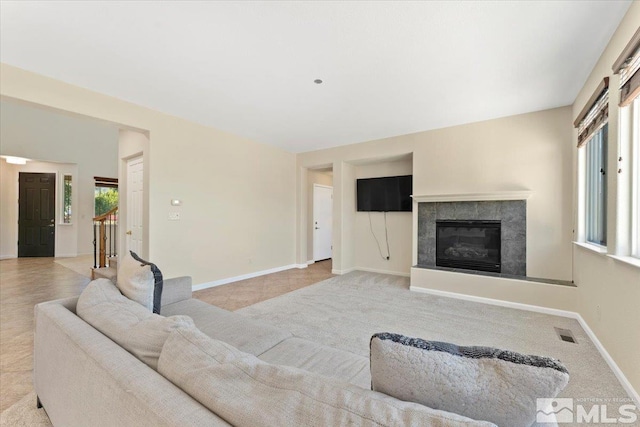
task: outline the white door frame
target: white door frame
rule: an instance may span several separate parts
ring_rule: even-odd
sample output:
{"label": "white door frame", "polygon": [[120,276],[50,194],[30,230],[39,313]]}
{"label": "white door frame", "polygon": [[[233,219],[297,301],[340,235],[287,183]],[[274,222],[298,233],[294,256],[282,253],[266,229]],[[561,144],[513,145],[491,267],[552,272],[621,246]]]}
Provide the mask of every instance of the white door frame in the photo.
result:
{"label": "white door frame", "polygon": [[327,226],[328,228],[328,233],[330,241],[330,249],[322,248],[318,247],[321,243],[317,237],[317,223],[318,219],[316,218],[317,212],[316,194],[317,193],[316,189],[322,188],[331,190],[331,206],[328,212],[330,212],[332,217],[333,213],[333,187],[314,183],[313,186],[313,192],[312,196],[313,204],[312,220],[311,224],[313,232],[312,234],[313,244],[313,260],[316,261],[332,258],[333,255],[332,250],[333,245],[332,242],[332,219],[323,228],[323,232],[327,232]]}

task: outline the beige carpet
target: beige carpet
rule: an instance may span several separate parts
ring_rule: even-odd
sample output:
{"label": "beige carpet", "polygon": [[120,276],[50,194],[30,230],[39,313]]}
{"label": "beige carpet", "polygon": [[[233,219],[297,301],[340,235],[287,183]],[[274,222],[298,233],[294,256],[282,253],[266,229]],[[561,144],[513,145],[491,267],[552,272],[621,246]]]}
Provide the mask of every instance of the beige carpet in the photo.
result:
{"label": "beige carpet", "polygon": [[[561,360],[570,372],[570,382],[560,397],[582,398],[622,399],[622,403],[632,403],[612,371],[576,320],[567,318],[419,293],[409,291],[409,278],[356,271],[342,276],[338,276],[296,291],[241,309],[236,312],[291,331],[295,335],[368,357],[370,336],[378,332],[393,332],[424,339],[450,342],[460,345],[478,345],[507,349],[527,354],[550,356]],[[553,327],[571,329],[578,344],[560,341]],[[617,414],[619,403],[607,403],[609,414]]]}
{"label": "beige carpet", "polygon": [[44,409],[36,409],[36,397],[35,392],[31,392],[19,401],[4,411],[0,415],[0,427],[49,427],[51,424]]}

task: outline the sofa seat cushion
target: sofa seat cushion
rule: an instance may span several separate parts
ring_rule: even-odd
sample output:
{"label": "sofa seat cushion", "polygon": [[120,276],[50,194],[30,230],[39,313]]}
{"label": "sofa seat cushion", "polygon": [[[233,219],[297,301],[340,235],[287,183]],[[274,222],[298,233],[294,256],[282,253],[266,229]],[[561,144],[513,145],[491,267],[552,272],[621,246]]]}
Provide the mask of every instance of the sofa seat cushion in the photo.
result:
{"label": "sofa seat cushion", "polygon": [[318,374],[343,380],[367,389],[371,388],[371,378],[368,358],[363,357],[352,353],[322,345],[302,338],[293,337],[285,340],[258,356],[260,360],[273,364],[288,366],[303,369]]}
{"label": "sofa seat cushion", "polygon": [[96,279],[88,284],[78,299],[76,310],[79,317],[153,369],[157,369],[157,361],[165,341],[171,331],[178,326],[193,325],[193,321],[188,316],[178,316],[166,317],[154,314],[145,307],[121,294],[117,287],[109,279]]}
{"label": "sofa seat cushion", "polygon": [[290,367],[268,364],[221,341],[212,339],[195,328],[182,328],[174,331],[166,342],[159,360],[158,372],[226,421],[236,427],[273,426],[395,426],[492,426],[492,423],[479,422],[457,415],[435,410],[413,403],[405,402],[337,380]]}
{"label": "sofa seat cushion", "polygon": [[243,316],[206,303],[196,299],[191,299],[163,306],[163,315],[186,315],[192,318],[197,328],[212,338],[228,343],[242,351],[256,356],[265,352],[284,340],[293,336],[290,332],[281,330],[273,326],[256,321]]}

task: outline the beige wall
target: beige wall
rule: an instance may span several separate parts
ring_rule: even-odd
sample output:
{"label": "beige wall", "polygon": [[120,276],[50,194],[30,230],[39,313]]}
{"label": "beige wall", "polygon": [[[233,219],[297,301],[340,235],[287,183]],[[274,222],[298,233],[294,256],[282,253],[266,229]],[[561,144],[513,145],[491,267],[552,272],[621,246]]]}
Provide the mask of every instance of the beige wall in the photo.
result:
{"label": "beige wall", "polygon": [[309,170],[307,174],[307,193],[309,196],[307,199],[307,211],[309,214],[307,223],[307,253],[308,261],[313,261],[314,258],[313,253],[313,243],[314,245],[313,237],[314,233],[313,214],[313,207],[314,203],[313,198],[313,188],[314,184],[322,185],[331,187],[333,184],[333,177],[331,172],[328,172]]}
{"label": "beige wall", "polygon": [[[0,71],[0,90],[2,95],[115,123],[120,127],[147,130],[150,138],[149,173],[149,258],[160,266],[165,276],[192,275],[196,284],[293,264],[295,260],[295,184],[295,155],[218,130],[197,124],[3,64]],[[181,198],[183,202],[180,221],[168,221],[171,198]]]}
{"label": "beige wall", "polygon": [[17,256],[17,211],[18,187],[16,165],[6,163],[5,159],[0,159],[0,259],[13,258]]}
{"label": "beige wall", "polygon": [[[412,214],[408,212],[388,212],[386,216],[389,244],[390,259],[386,260],[380,254],[378,245],[371,232],[371,224],[378,240],[384,256],[387,255],[384,214],[380,212],[356,212],[354,225],[355,239],[355,262],[356,268],[369,271],[382,272],[396,274],[409,275],[412,262]],[[356,179],[388,176],[407,175],[412,174],[413,166],[411,157],[402,160],[361,165],[356,165]]]}
{"label": "beige wall", "polygon": [[[468,193],[513,190],[529,190],[533,193],[528,201],[527,238],[527,253],[528,275],[536,277],[571,280],[572,196],[572,175],[570,166],[573,152],[571,137],[571,107],[554,109],[414,134],[306,153],[298,154],[298,168],[307,168],[334,162],[334,188],[348,186],[347,193],[355,196],[355,184],[342,182],[335,165],[366,160],[387,160],[413,153],[413,192],[417,195],[452,193]],[[355,202],[353,211],[345,210],[345,214],[355,213]],[[415,257],[416,248],[414,243],[412,251]],[[334,213],[341,212],[334,207]]]}
{"label": "beige wall", "polygon": [[[573,250],[574,279],[579,288],[579,312],[616,362],[637,391],[640,390],[640,325],[640,269],[623,263],[581,247],[576,246]],[[625,16],[577,97],[573,106],[572,122],[605,76],[610,77],[609,107],[609,121],[608,170],[613,171],[617,170],[619,128],[618,127],[619,114],[618,107],[619,93],[616,89],[619,84],[618,76],[613,75],[611,67],[637,29],[640,22],[640,3],[634,1]],[[616,246],[617,210],[617,173],[608,173],[608,206],[607,243],[609,252],[613,254]],[[578,150],[573,147],[574,172],[577,170],[577,158]],[[576,202],[576,216],[578,209],[577,189],[574,194]],[[572,142],[577,141],[577,132],[574,130]]]}
{"label": "beige wall", "polygon": [[355,166],[347,162],[342,161],[334,163],[334,213],[333,220],[334,228],[333,233],[334,237],[333,258],[333,272],[337,274],[343,274],[353,270],[357,267],[355,264],[355,217],[354,213],[356,208],[355,173]]}
{"label": "beige wall", "polygon": [[[92,219],[94,215],[94,176],[117,177],[118,130],[115,126],[97,121],[10,100],[2,99],[0,103],[0,137],[1,141],[0,154],[18,156],[45,162],[43,170],[28,170],[35,172],[57,172],[61,163],[75,164],[77,173],[73,176],[73,210],[74,214],[72,225],[57,226],[57,232],[60,238],[56,246],[56,256],[70,256],[93,253]],[[56,210],[56,223],[60,222],[61,208]],[[48,162],[55,162],[53,166],[48,166]],[[60,184],[56,188],[59,196]]]}

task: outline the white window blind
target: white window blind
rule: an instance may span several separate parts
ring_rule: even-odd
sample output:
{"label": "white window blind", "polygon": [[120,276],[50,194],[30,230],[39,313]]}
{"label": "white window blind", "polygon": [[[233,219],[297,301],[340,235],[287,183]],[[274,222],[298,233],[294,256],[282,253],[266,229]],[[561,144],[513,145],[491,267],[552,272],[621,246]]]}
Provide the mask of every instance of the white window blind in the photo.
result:
{"label": "white window blind", "polygon": [[619,105],[622,107],[630,105],[636,97],[640,96],[640,27],[636,32],[619,57],[614,63],[612,68],[615,74],[620,74],[620,101]]}
{"label": "white window blind", "polygon": [[574,126],[578,129],[578,148],[584,146],[608,121],[608,94],[609,78],[605,77],[574,122]]}

